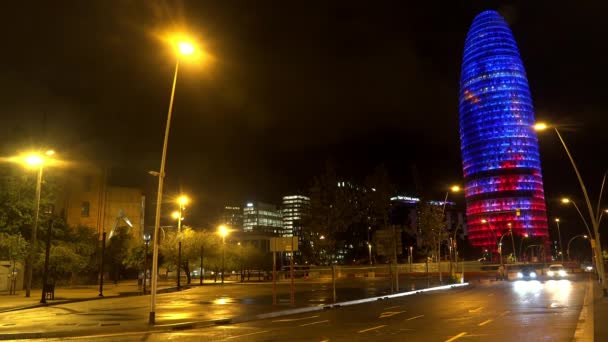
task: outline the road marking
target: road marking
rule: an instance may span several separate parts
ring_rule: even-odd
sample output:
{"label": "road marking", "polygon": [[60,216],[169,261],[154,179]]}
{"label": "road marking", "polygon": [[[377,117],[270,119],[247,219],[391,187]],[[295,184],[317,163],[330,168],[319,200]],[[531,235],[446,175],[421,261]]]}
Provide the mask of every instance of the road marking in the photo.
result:
{"label": "road marking", "polygon": [[410,320],[416,319],[425,316],[423,315],[418,315],[420,316],[415,316],[407,319],[405,319],[409,321]]}
{"label": "road marking", "polygon": [[287,319],[274,320],[271,322],[290,322],[294,321],[305,320],[319,317],[319,315],[314,315],[316,316],[305,317],[301,318]]}
{"label": "road marking", "polygon": [[385,308],[385,310],[388,310],[398,308],[401,306],[399,305],[395,306],[393,306],[391,307]]}
{"label": "road marking", "polygon": [[481,311],[484,307],[479,307],[479,308],[467,310],[470,312],[468,313],[476,313]]}
{"label": "road marking", "polygon": [[378,326],[362,330],[358,331],[358,333],[362,333],[367,332],[373,330],[379,329],[388,326],[386,325],[381,325],[379,326]]}
{"label": "road marking", "polygon": [[482,326],[489,323],[493,321],[493,319],[489,319],[485,321],[478,324],[478,326]]}
{"label": "road marking", "polygon": [[461,337],[462,337],[468,333],[465,332],[463,332],[445,341],[446,342],[451,342]]}
{"label": "road marking", "polygon": [[246,336],[248,336],[256,334],[265,333],[270,331],[257,331],[259,332],[255,332],[241,335],[231,336],[226,338],[226,340],[231,339],[238,338]]}
{"label": "road marking", "polygon": [[490,293],[490,294],[487,295],[489,296],[494,296],[494,293]]}
{"label": "road marking", "polygon": [[498,316],[501,317],[502,317],[511,312],[508,310],[507,310],[505,311]]}
{"label": "road marking", "polygon": [[322,320],[324,321],[320,321],[308,323],[300,325],[300,327],[312,325],[328,322],[330,321],[328,320]]}
{"label": "road marking", "polygon": [[406,311],[400,311],[396,312],[388,311],[389,312],[384,312],[378,317],[380,318],[384,318],[391,317],[395,315],[397,315]]}

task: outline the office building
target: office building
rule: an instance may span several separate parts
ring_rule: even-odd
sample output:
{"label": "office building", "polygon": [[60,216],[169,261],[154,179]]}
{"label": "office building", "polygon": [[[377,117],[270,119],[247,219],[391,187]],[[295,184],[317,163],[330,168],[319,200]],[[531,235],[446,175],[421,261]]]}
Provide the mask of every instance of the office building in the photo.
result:
{"label": "office building", "polygon": [[467,210],[468,238],[473,246],[496,251],[498,237],[511,231],[516,235],[527,235],[544,239],[548,237],[547,219],[539,152],[536,133],[533,128],[535,121],[530,91],[524,67],[513,35],[505,21],[496,11],[484,11],[475,17],[466,38],[461,72],[459,105],[461,146]]}

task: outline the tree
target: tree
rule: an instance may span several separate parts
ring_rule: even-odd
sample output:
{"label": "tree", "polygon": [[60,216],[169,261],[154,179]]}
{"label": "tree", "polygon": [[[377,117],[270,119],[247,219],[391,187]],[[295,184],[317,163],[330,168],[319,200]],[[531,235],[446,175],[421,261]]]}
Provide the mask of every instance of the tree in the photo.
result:
{"label": "tree", "polygon": [[[394,194],[396,190],[390,179],[387,171],[383,164],[375,168],[374,173],[368,176],[365,182],[364,203],[364,207],[366,214],[367,227],[365,227],[368,234],[371,234],[371,229],[389,229],[389,216],[391,208],[391,198]],[[393,235],[393,239],[392,243],[393,247],[393,261],[397,262],[397,255],[401,253],[397,249],[398,231],[394,225],[390,225]],[[365,240],[370,241],[370,236]]]}
{"label": "tree", "polygon": [[440,249],[441,243],[448,238],[448,233],[446,227],[444,214],[441,207],[421,200],[418,210],[418,236],[421,242],[422,250],[428,255],[433,255],[437,256],[438,268],[440,271]]}
{"label": "tree", "polygon": [[310,215],[306,220],[305,225],[308,229],[303,240],[311,244],[303,246],[302,252],[307,260],[313,263],[329,263],[334,260],[337,249],[344,247],[344,239],[348,237],[354,224],[361,221],[360,199],[358,195],[361,190],[349,182],[339,180],[332,164],[328,162],[325,173],[314,179],[310,194],[311,200]]}
{"label": "tree", "polygon": [[[29,244],[19,233],[15,234],[9,234],[0,232],[0,260],[5,258],[9,260],[11,264],[11,274],[14,274],[16,270],[16,266],[17,262],[24,261],[28,253],[28,248]],[[11,289],[14,289],[14,282],[11,286]]]}

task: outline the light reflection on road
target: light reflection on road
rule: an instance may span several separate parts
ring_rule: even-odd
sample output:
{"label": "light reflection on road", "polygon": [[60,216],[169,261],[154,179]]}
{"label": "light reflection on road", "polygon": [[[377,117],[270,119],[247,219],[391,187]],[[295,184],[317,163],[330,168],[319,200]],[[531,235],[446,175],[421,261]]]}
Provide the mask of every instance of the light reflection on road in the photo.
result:
{"label": "light reflection on road", "polygon": [[515,281],[513,284],[513,289],[520,299],[520,303],[526,303],[537,302],[542,293],[542,299],[547,301],[549,307],[553,308],[568,307],[571,298],[572,288],[572,283],[568,280],[563,279],[561,280],[549,280],[542,284],[539,280],[529,281]]}

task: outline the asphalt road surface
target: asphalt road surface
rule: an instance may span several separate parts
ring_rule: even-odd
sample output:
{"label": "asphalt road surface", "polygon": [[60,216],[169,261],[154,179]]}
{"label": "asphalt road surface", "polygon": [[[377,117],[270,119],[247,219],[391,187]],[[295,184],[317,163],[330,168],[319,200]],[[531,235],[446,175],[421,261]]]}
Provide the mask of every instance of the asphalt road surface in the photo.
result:
{"label": "asphalt road surface", "polygon": [[309,313],[256,321],[240,324],[213,326],[199,329],[159,333],[145,333],[111,334],[81,337],[87,340],[138,341],[361,341],[490,341],[572,341],[588,284],[585,275],[575,279],[565,280],[501,282],[489,284],[475,284],[469,287],[428,293]]}

